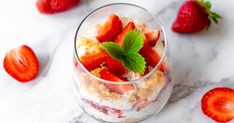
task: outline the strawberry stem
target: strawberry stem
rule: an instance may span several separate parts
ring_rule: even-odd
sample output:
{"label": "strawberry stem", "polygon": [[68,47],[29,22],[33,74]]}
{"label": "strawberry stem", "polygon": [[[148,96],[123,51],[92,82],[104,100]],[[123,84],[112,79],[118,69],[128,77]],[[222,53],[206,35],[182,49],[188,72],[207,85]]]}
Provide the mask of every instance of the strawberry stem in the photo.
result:
{"label": "strawberry stem", "polygon": [[210,1],[199,0],[195,0],[198,4],[204,8],[209,17],[210,22],[212,20],[217,24],[219,20],[219,19],[223,18],[218,14],[216,13],[211,11],[211,9],[212,5]]}

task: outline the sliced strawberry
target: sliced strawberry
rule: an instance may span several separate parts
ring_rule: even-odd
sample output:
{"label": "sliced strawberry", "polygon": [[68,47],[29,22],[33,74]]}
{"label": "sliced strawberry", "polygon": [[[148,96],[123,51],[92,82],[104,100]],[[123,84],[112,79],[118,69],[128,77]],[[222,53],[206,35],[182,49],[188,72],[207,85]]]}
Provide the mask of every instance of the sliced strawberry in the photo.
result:
{"label": "sliced strawberry", "polygon": [[151,47],[150,46],[147,42],[144,42],[144,44],[141,50],[140,49],[140,54],[144,57],[147,63],[153,67],[155,67],[158,63],[160,60],[160,55]]}
{"label": "sliced strawberry", "polygon": [[233,119],[234,117],[234,90],[229,88],[224,88],[225,87],[221,88],[216,88],[209,91],[204,95],[201,101],[201,105],[203,113],[217,122],[223,122],[221,123],[227,122]]}
{"label": "sliced strawberry", "polygon": [[123,66],[121,62],[116,60],[111,57],[112,56],[107,55],[105,62],[106,62],[107,67],[109,70],[109,71],[121,76],[123,74],[127,72],[128,70]]}
{"label": "sliced strawberry", "polygon": [[4,67],[7,73],[11,75],[12,77],[21,82],[27,82],[34,79],[38,74],[39,70],[39,62],[35,54],[31,48],[25,45],[23,45],[19,47],[11,50],[12,51],[7,52],[6,55],[4,59]]}
{"label": "sliced strawberry", "polygon": [[144,34],[150,46],[153,47],[157,44],[156,43],[158,40],[160,36],[160,30],[153,30],[149,31],[144,31]]}
{"label": "sliced strawberry", "polygon": [[150,71],[149,70],[149,66],[147,64],[143,74],[140,75],[143,76],[149,73]]}
{"label": "sliced strawberry", "polygon": [[114,40],[117,36],[122,30],[122,23],[118,16],[113,14],[114,15],[111,15],[107,21],[101,28],[99,31],[98,35],[96,37],[99,41],[100,42],[110,41],[114,41]]}
{"label": "sliced strawberry", "polygon": [[[123,93],[134,89],[133,85],[129,84],[109,84],[107,83],[105,84],[108,88],[109,89],[114,92],[121,94],[123,94]],[[102,69],[104,70],[100,71],[100,74],[101,78],[107,80],[115,82],[120,82],[127,81],[127,80],[116,75],[112,73],[106,69]]]}
{"label": "sliced strawberry", "polygon": [[118,36],[115,40],[115,42],[121,45],[122,47],[122,43],[124,39],[125,34],[131,30],[134,30],[135,28],[135,26],[133,22],[129,22],[125,27],[123,30]]}
{"label": "sliced strawberry", "polygon": [[80,57],[80,59],[82,63],[85,67],[86,69],[90,71],[96,68],[100,67],[100,65],[104,62],[107,55],[104,51],[103,52],[96,54],[85,55]]}

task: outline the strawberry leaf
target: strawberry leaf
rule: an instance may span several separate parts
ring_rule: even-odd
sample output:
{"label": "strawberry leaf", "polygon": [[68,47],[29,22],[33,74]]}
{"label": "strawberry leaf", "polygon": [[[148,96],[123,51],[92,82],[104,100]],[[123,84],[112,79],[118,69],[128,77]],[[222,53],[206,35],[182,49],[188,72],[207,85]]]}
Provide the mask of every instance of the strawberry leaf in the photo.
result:
{"label": "strawberry leaf", "polygon": [[211,5],[212,6],[211,2],[207,1],[204,3],[206,8],[211,9]]}
{"label": "strawberry leaf", "polygon": [[143,57],[137,53],[130,53],[132,54],[128,54],[128,56],[123,59],[123,65],[128,69],[134,72],[138,73],[143,74],[146,66],[146,63]]}
{"label": "strawberry leaf", "polygon": [[126,53],[137,52],[142,48],[143,44],[144,37],[143,36],[141,33],[135,30],[131,30],[133,31],[130,31],[125,35],[123,43],[123,47]]}
{"label": "strawberry leaf", "polygon": [[103,46],[105,50],[109,55],[115,59],[120,60],[122,60],[124,54],[124,50],[117,44],[113,42],[105,42],[104,41]]}

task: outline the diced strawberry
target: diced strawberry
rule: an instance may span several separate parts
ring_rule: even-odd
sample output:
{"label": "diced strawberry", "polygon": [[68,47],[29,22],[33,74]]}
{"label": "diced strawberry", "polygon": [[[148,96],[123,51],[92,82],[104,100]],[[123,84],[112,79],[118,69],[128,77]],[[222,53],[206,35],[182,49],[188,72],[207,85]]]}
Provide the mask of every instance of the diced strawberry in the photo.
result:
{"label": "diced strawberry", "polygon": [[134,30],[135,28],[135,26],[133,22],[129,22],[125,27],[121,33],[119,34],[115,40],[115,42],[122,46],[122,43],[124,39],[125,34],[131,30]]}
{"label": "diced strawberry", "polygon": [[[141,50],[140,49],[140,54],[144,57],[147,63],[148,64],[152,66],[153,67],[155,67],[157,65],[161,58],[159,54],[151,47],[150,46],[147,41],[145,41],[143,46]],[[166,64],[162,64],[159,66],[159,70],[160,70],[164,71],[165,65]]]}
{"label": "diced strawberry", "polygon": [[12,77],[21,82],[27,82],[34,79],[38,74],[39,70],[39,62],[35,54],[31,48],[25,45],[23,45],[6,53],[6,55],[4,59],[4,67],[7,73],[11,75]]}
{"label": "diced strawberry", "polygon": [[112,14],[107,21],[101,28],[99,31],[98,35],[96,37],[99,41],[100,42],[110,41],[114,41],[115,39],[122,30],[122,23],[118,16],[113,14]]}
{"label": "diced strawberry", "polygon": [[144,31],[144,34],[150,46],[153,47],[157,44],[156,43],[158,40],[160,36],[160,31],[158,30],[152,30],[150,31]]}
{"label": "diced strawberry", "polygon": [[[133,85],[129,84],[113,84],[105,83],[105,84],[109,90],[110,90],[117,93],[122,94],[125,92],[129,91],[134,89]],[[101,78],[107,80],[115,82],[120,82],[127,81],[127,80],[116,75],[112,73],[106,69],[102,69],[104,70],[100,71],[100,74]]]}
{"label": "diced strawberry", "polygon": [[147,64],[143,74],[140,75],[143,76],[149,73],[150,71],[149,70],[149,66]]}
{"label": "diced strawberry", "polygon": [[120,76],[128,71],[122,64],[122,62],[114,59],[110,56],[108,54],[105,61],[107,66],[107,67],[109,70],[110,71],[114,73],[115,74],[120,75]]}
{"label": "diced strawberry", "polygon": [[227,122],[233,119],[234,117],[234,90],[229,88],[222,87],[220,88],[215,88],[207,92],[203,97],[201,101],[201,105],[203,113],[217,122],[218,122],[222,123]]}
{"label": "diced strawberry", "polygon": [[[159,54],[158,54],[156,50],[155,50],[151,47],[150,46],[147,40],[146,41],[145,39],[144,44],[141,50],[140,49],[140,54],[144,57],[147,63],[148,64],[153,67],[155,67],[157,65],[161,58]],[[159,65],[158,69],[163,72],[168,69],[167,68],[165,61],[164,63],[164,61]],[[144,74],[145,75],[148,73]]]}
{"label": "diced strawberry", "polygon": [[107,55],[104,51],[102,52],[101,52],[97,54],[92,54],[81,56],[80,59],[82,63],[85,67],[86,69],[90,71],[96,68],[100,67],[100,65],[104,62]]}

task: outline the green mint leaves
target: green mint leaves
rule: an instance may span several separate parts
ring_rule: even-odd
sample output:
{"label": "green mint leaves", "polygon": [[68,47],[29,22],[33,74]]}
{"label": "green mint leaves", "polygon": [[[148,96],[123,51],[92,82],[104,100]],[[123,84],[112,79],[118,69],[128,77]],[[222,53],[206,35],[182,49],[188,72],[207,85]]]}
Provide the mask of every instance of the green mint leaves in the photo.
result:
{"label": "green mint leaves", "polygon": [[112,42],[104,42],[103,45],[104,48],[107,53],[112,57],[117,60],[121,61],[124,66],[129,70],[134,71],[132,72],[143,74],[146,66],[146,63],[144,59],[141,55],[137,53],[142,47],[144,42],[144,38],[142,34],[139,32],[135,30],[131,30],[133,31],[129,31],[124,37],[123,45],[123,49],[119,44]]}
{"label": "green mint leaves", "polygon": [[106,52],[112,57],[117,60],[122,60],[124,56],[124,50],[120,47],[121,46],[116,43],[112,42],[105,42],[104,44],[103,42],[103,46]]}
{"label": "green mint leaves", "polygon": [[144,38],[140,32],[136,31],[128,31],[130,32],[126,34],[124,38],[123,45],[123,49],[124,47],[125,52],[130,53],[130,52],[135,53],[137,52],[142,48],[143,44]]}

